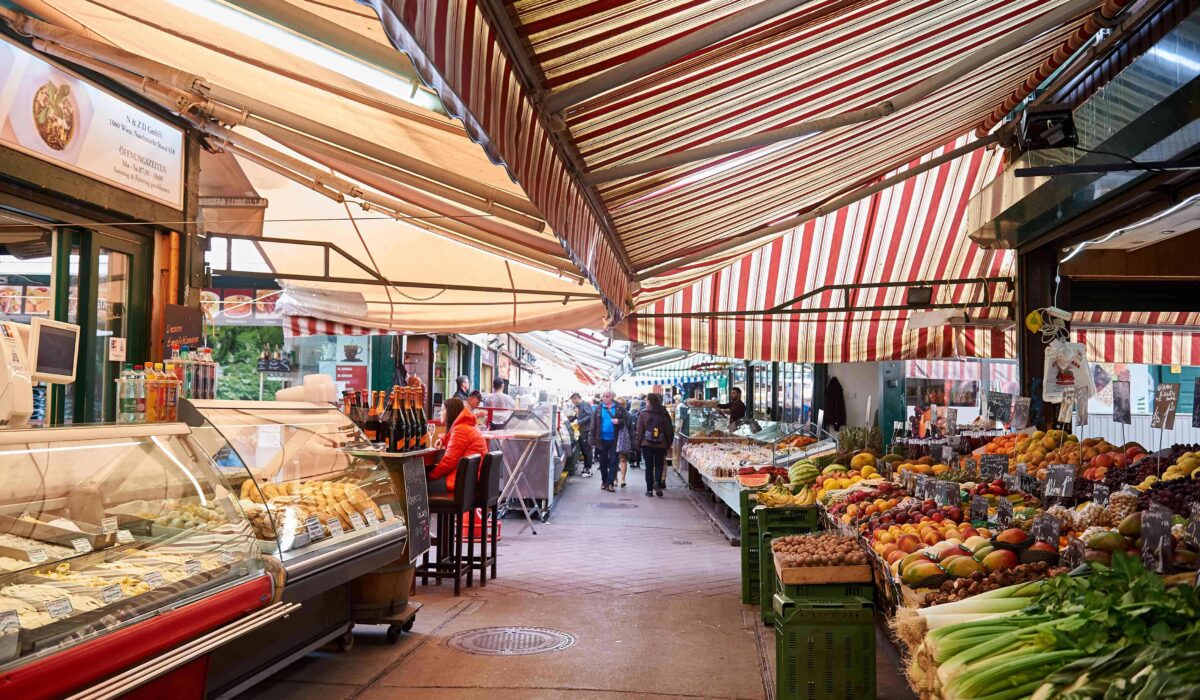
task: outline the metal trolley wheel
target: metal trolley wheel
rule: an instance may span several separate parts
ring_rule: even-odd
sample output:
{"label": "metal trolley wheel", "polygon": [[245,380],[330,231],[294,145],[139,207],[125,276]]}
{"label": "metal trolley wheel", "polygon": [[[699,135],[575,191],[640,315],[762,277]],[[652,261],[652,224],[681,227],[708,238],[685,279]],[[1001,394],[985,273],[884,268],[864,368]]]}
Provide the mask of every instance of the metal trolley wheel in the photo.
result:
{"label": "metal trolley wheel", "polygon": [[386,633],[386,639],[389,644],[393,644],[397,642],[403,633],[410,632],[415,624],[415,617],[410,619],[402,624],[393,624],[388,627]]}
{"label": "metal trolley wheel", "polygon": [[352,631],[348,631],[337,638],[337,644],[339,651],[343,653],[348,652],[354,647],[355,642],[355,638]]}

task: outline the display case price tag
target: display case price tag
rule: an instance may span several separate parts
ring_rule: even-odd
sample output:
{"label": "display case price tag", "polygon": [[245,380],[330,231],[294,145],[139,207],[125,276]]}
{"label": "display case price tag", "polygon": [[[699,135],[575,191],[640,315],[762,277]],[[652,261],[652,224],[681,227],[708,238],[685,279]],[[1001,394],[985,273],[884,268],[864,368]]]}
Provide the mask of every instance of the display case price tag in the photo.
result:
{"label": "display case price tag", "polygon": [[0,611],[0,634],[19,630],[19,617],[16,611],[11,610]]}
{"label": "display case price tag", "polygon": [[1157,503],[1151,503],[1150,508],[1142,514],[1141,532],[1142,542],[1141,555],[1143,562],[1148,569],[1161,573],[1165,572],[1172,557],[1172,542],[1171,529],[1172,511]]}
{"label": "display case price tag", "polygon": [[1057,517],[1045,514],[1040,516],[1034,521],[1031,533],[1035,540],[1045,542],[1053,545],[1057,547],[1061,530],[1061,522]]}
{"label": "display case price tag", "polygon": [[331,518],[327,521],[326,525],[330,533],[330,537],[336,537],[344,534],[344,530],[340,521],[336,518]]}
{"label": "display case price tag", "polygon": [[996,521],[1000,525],[1006,527],[1010,525],[1014,516],[1014,511],[1012,502],[1005,498],[998,499]]}
{"label": "display case price tag", "polygon": [[1052,464],[1047,467],[1047,477],[1044,494],[1046,498],[1053,498],[1064,499],[1072,496],[1074,492],[1075,470],[1073,466],[1068,464]]}
{"label": "display case price tag", "polygon": [[970,520],[975,521],[985,521],[988,519],[989,507],[989,503],[986,498],[979,496],[975,496],[971,498],[970,507]]}
{"label": "display case price tag", "polygon": [[379,520],[378,516],[373,509],[367,509],[365,513],[366,521],[367,525],[373,527],[379,524]]}
{"label": "display case price tag", "polygon": [[1109,498],[1110,492],[1108,487],[1100,483],[1093,484],[1092,501],[1100,505],[1107,505]]}
{"label": "display case price tag", "polygon": [[81,554],[85,554],[93,551],[90,541],[86,538],[77,538],[72,540],[72,545],[77,553]]}
{"label": "display case price tag", "polygon": [[307,517],[305,521],[306,530],[311,540],[317,540],[324,537],[324,529],[318,516],[313,515]]}
{"label": "display case price tag", "polygon": [[384,504],[380,506],[380,508],[383,514],[383,521],[386,522],[394,519],[394,514],[389,504]]}
{"label": "display case price tag", "polygon": [[233,564],[236,559],[234,553],[228,550],[226,550],[219,553],[219,560],[222,565],[229,565]]}
{"label": "display case price tag", "polygon": [[361,516],[357,513],[352,513],[350,516],[350,520],[354,530],[360,530],[364,529],[365,525],[363,520]]}
{"label": "display case price tag", "polygon": [[934,496],[939,505],[950,506],[957,505],[961,502],[959,485],[955,482],[951,481],[937,481]]}
{"label": "display case price tag", "polygon": [[103,534],[109,534],[117,531],[118,527],[118,518],[114,516],[115,517],[106,517],[101,520],[101,526]]}
{"label": "display case price tag", "polygon": [[201,562],[195,559],[185,560],[185,573],[189,576],[193,576],[201,573],[202,567]]}
{"label": "display case price tag", "polygon": [[160,572],[154,571],[146,575],[143,579],[144,582],[151,586],[151,588],[157,588],[165,584],[165,580],[163,576]]}
{"label": "display case price tag", "polygon": [[43,548],[35,548],[33,549],[27,550],[29,561],[34,564],[38,564],[48,561],[48,556]]}
{"label": "display case price tag", "polygon": [[122,591],[119,584],[112,584],[102,588],[101,593],[102,599],[105,604],[109,604],[119,600],[122,596]]}
{"label": "display case price tag", "polygon": [[58,598],[47,602],[45,606],[48,614],[55,619],[60,619],[71,616],[74,612],[73,606],[68,598]]}
{"label": "display case price tag", "polygon": [[979,472],[982,479],[989,481],[1004,477],[1002,476],[1008,472],[1008,459],[1007,455],[999,454],[984,454],[979,461]]}
{"label": "display case price tag", "polygon": [[130,530],[125,529],[121,529],[116,531],[116,539],[118,543],[125,544],[133,542],[134,538]]}

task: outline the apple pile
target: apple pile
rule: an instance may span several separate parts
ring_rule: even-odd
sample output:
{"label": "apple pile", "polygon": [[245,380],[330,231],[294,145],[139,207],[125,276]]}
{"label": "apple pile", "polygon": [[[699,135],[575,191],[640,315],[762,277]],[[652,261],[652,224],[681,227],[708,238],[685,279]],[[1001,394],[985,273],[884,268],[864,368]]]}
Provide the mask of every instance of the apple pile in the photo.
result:
{"label": "apple pile", "polygon": [[[1121,469],[1136,462],[1141,455],[1145,454],[1145,450],[1136,443],[1128,443],[1120,450],[1102,440],[1097,440],[1095,446],[1084,449],[1085,466],[1082,472],[1082,478],[1093,481],[1104,481],[1110,469]],[[1092,457],[1087,458],[1092,451],[1096,452]],[[1083,444],[1087,445],[1090,440],[1085,440]]]}

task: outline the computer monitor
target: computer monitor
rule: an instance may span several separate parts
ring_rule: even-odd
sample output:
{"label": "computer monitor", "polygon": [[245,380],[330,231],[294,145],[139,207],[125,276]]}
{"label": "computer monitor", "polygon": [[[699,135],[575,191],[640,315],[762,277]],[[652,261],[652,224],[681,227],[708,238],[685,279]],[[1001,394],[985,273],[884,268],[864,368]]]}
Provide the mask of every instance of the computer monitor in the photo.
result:
{"label": "computer monitor", "polygon": [[75,380],[78,355],[80,329],[79,325],[35,317],[31,320],[28,347],[28,358],[33,382],[41,381],[52,384],[69,384]]}

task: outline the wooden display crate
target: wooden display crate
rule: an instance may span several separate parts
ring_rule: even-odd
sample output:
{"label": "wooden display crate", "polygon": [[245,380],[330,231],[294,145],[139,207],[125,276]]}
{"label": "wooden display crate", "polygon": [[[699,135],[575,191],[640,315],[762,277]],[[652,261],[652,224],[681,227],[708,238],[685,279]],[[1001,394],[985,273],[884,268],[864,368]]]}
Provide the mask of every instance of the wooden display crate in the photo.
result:
{"label": "wooden display crate", "polygon": [[873,572],[869,564],[842,566],[797,567],[783,567],[778,554],[773,552],[776,573],[781,584],[786,585],[798,585],[844,583],[873,583]]}

